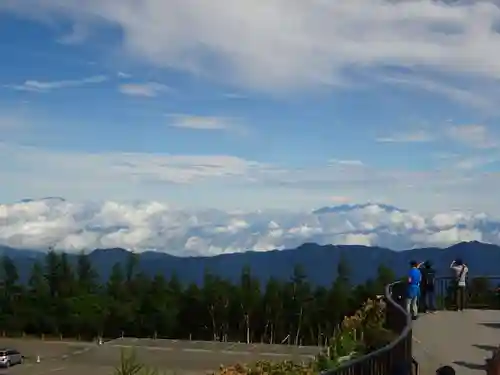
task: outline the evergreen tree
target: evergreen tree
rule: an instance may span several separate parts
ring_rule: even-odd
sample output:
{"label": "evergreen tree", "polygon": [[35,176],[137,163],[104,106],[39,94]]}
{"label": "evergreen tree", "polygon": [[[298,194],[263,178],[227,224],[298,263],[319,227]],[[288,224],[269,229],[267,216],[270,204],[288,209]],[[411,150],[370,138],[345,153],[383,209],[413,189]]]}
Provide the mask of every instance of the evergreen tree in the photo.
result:
{"label": "evergreen tree", "polygon": [[251,271],[249,267],[244,267],[242,271],[240,284],[241,300],[241,308],[243,316],[243,325],[245,328],[245,340],[248,344],[252,341],[253,331],[253,322],[256,317],[259,301],[261,298],[260,286],[259,281],[252,277]]}
{"label": "evergreen tree", "polygon": [[[310,284],[302,266],[296,265],[289,280],[269,279],[264,283],[256,278],[249,267],[242,268],[238,283],[234,284],[206,270],[202,284],[182,285],[177,276],[147,275],[142,273],[137,254],[132,254],[122,263],[114,264],[106,281],[98,276],[87,254],[81,253],[75,257],[50,250],[42,261],[34,261],[27,281],[21,282],[15,262],[6,255],[0,259],[1,304],[0,331],[14,335],[21,333],[70,336],[91,339],[96,336],[115,337],[122,335],[141,337],[164,337],[180,339],[283,343],[299,345],[324,345],[344,316],[352,312],[368,298],[383,293],[384,285],[394,280],[394,275],[384,266],[379,267],[376,279],[355,287],[350,282],[349,266],[343,256],[336,265],[338,276],[329,287],[316,287]],[[475,301],[498,300],[498,295],[491,292],[489,285],[481,280],[472,282]]]}
{"label": "evergreen tree", "polygon": [[272,344],[276,343],[277,338],[282,337],[284,330],[284,289],[282,284],[277,279],[272,278],[268,280],[263,298],[263,315],[264,327],[263,334],[265,342]]}
{"label": "evergreen tree", "polygon": [[329,292],[328,306],[330,318],[334,326],[329,329],[333,331],[340,324],[345,316],[356,309],[359,302],[353,298],[353,292],[349,278],[349,267],[344,257],[342,255],[337,266],[337,276],[333,283]]}
{"label": "evergreen tree", "polygon": [[2,311],[0,315],[0,324],[4,327],[8,327],[14,332],[22,330],[22,318],[19,316],[21,304],[20,304],[23,293],[22,287],[18,284],[19,280],[19,276],[16,265],[14,263],[8,256],[2,256],[0,263],[0,282],[2,286],[3,292],[0,296],[0,302],[2,307]]}

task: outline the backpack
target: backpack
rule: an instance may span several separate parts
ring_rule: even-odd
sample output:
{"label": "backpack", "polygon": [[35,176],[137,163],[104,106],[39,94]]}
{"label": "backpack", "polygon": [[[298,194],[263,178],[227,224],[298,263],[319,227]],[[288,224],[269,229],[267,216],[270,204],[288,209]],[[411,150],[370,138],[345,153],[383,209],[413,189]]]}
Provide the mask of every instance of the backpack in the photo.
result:
{"label": "backpack", "polygon": [[466,267],[467,266],[463,265],[462,266],[461,270],[458,276],[456,281],[457,285],[461,283],[460,282],[461,280]]}
{"label": "backpack", "polygon": [[425,273],[426,273],[426,286],[431,288],[434,287],[435,283],[436,274],[434,269],[427,269]]}

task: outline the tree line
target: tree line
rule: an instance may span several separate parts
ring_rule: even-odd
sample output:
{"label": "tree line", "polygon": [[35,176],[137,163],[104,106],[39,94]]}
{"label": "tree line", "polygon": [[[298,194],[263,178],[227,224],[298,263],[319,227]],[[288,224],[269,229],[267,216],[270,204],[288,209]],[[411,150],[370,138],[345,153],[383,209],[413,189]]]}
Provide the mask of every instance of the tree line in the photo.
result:
{"label": "tree line", "polygon": [[311,285],[301,266],[297,264],[289,280],[269,279],[265,284],[258,281],[248,267],[242,269],[239,282],[233,283],[207,271],[202,284],[182,285],[176,275],[166,278],[161,275],[150,276],[139,271],[137,255],[131,253],[126,263],[114,265],[108,279],[103,282],[92,266],[87,254],[81,253],[75,262],[70,262],[67,254],[49,251],[43,260],[35,262],[27,282],[21,283],[14,259],[5,256],[0,259],[0,282],[2,286],[0,293],[0,330],[5,335],[58,335],[91,339],[98,336],[113,338],[120,336],[251,342],[284,343],[307,345],[322,345],[346,315],[353,313],[366,299],[383,293],[384,286],[396,278],[387,267],[379,266],[377,278],[361,285],[353,286],[349,278],[349,265],[343,260],[336,265],[338,277],[327,287]]}

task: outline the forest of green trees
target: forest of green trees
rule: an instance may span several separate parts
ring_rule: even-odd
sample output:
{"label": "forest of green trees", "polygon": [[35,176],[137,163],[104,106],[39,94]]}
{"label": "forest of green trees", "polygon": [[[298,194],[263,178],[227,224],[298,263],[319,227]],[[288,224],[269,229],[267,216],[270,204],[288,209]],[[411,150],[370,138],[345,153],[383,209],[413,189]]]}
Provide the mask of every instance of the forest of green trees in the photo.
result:
{"label": "forest of green trees", "polygon": [[160,275],[150,277],[138,271],[138,257],[131,253],[126,264],[115,264],[107,281],[101,284],[86,254],[80,254],[76,262],[70,263],[66,254],[50,251],[43,261],[34,264],[28,281],[21,284],[14,260],[4,256],[0,261],[0,281],[3,286],[1,293],[0,330],[5,335],[58,335],[91,339],[98,336],[113,338],[123,335],[131,337],[149,337],[204,340],[215,340],[313,345],[323,344],[346,315],[353,313],[367,298],[383,293],[384,285],[394,280],[395,276],[389,269],[380,266],[377,278],[357,287],[350,284],[349,277],[349,265],[342,261],[337,266],[338,277],[328,288],[312,286],[298,264],[289,280],[270,279],[264,286],[256,280],[248,268],[242,270],[239,283],[231,283],[206,271],[203,285],[182,285],[174,274],[167,279]]}

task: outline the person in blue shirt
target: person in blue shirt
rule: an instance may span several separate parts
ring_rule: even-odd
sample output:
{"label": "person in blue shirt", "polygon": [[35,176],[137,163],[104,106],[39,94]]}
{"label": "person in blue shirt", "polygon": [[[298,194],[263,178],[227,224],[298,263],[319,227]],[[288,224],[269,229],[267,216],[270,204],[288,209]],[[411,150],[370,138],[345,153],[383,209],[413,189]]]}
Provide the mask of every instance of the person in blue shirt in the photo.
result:
{"label": "person in blue shirt", "polygon": [[419,269],[419,264],[415,261],[410,261],[410,269],[408,275],[408,282],[407,297],[406,302],[408,314],[411,314],[413,320],[417,319],[418,313],[418,301],[420,294],[420,285],[422,277],[421,272]]}

